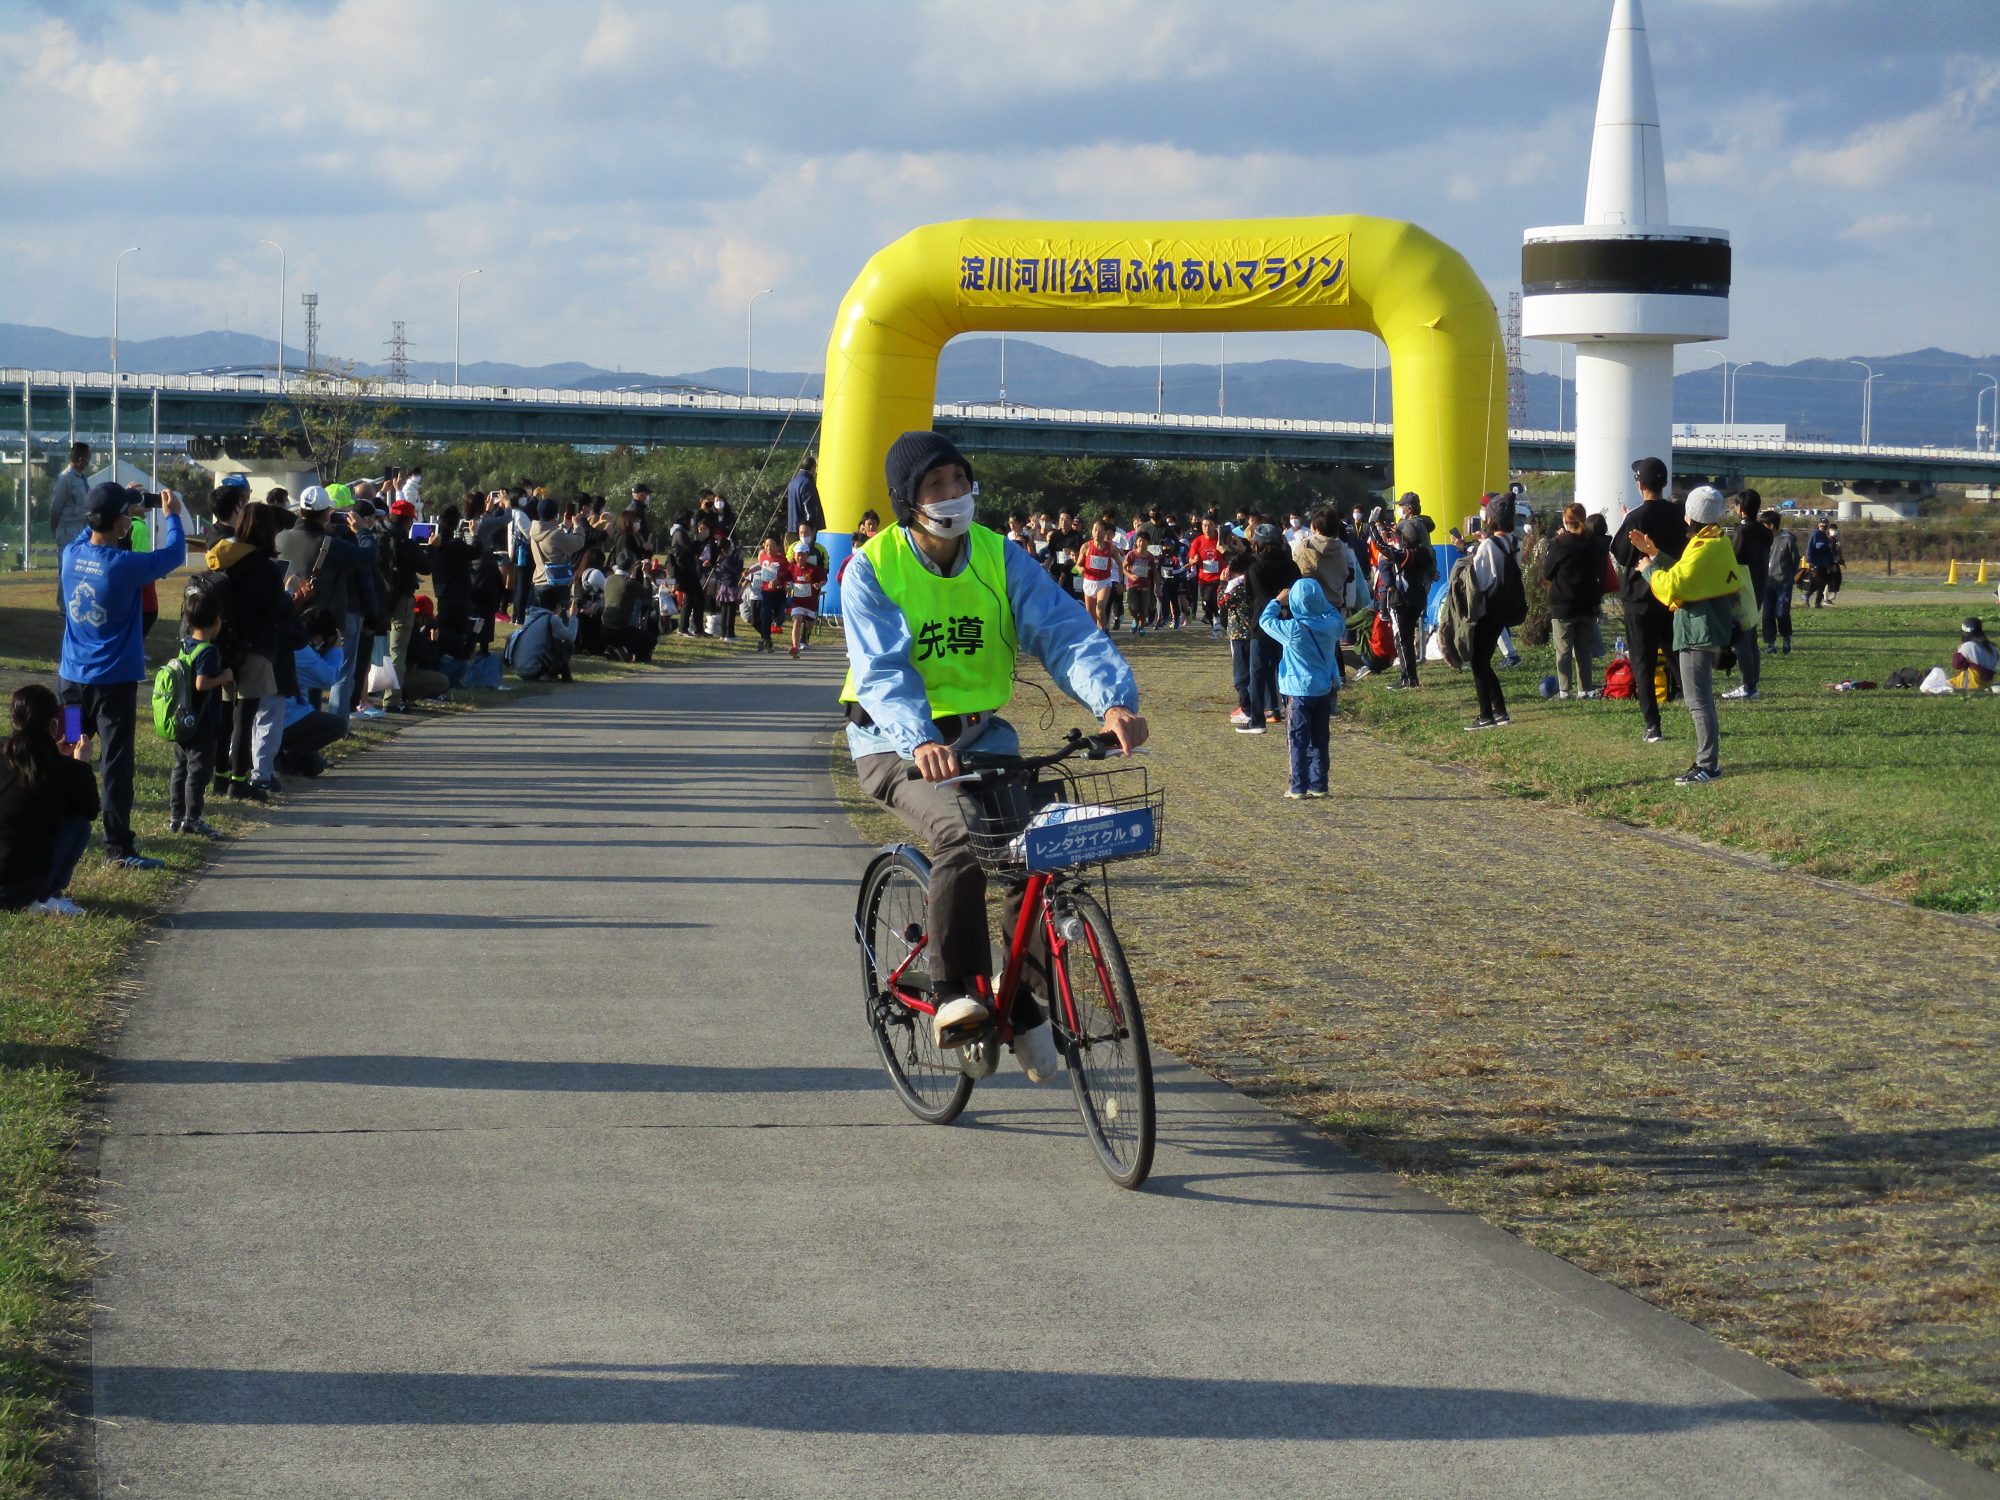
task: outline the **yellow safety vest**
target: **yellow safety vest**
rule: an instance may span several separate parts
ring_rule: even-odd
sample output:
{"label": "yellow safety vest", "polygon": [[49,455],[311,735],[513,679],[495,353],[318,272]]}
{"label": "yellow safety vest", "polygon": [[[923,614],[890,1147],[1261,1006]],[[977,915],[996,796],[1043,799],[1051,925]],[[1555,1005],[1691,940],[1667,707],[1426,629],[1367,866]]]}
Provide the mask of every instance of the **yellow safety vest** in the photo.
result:
{"label": "yellow safety vest", "polygon": [[[968,565],[952,578],[933,573],[915,554],[905,527],[896,524],[880,532],[862,548],[885,595],[904,615],[910,631],[909,659],[922,679],[932,717],[997,711],[1009,701],[1018,646],[1006,586],[1005,538],[976,523],[970,527]],[[858,701],[856,676],[851,664],[840,701]]]}

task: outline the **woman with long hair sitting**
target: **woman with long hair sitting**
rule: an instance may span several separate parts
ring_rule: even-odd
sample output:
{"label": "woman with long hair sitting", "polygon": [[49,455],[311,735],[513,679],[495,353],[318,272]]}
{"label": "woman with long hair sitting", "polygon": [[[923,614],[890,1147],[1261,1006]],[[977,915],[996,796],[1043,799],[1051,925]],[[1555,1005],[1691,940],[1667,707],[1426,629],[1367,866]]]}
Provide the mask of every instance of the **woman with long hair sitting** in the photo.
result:
{"label": "woman with long hair sitting", "polygon": [[63,894],[88,841],[90,827],[99,810],[98,784],[80,743],[72,749],[62,739],[62,707],[52,690],[38,683],[18,688],[11,699],[11,733],[0,745],[0,910],[28,910],[52,915],[81,916],[84,910]]}

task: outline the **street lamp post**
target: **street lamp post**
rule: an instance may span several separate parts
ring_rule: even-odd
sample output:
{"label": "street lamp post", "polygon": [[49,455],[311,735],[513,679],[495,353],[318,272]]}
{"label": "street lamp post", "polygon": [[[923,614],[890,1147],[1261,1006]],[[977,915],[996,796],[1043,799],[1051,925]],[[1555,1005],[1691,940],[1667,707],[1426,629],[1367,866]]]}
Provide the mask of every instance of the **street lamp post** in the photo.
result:
{"label": "street lamp post", "polygon": [[[1993,434],[1994,440],[1989,446],[2000,449],[2000,380],[1990,375],[1978,374],[1978,378],[1986,381],[1994,394],[1995,412],[1991,428],[1987,430]],[[1987,392],[1983,390],[1976,394],[1974,446],[1975,450],[1979,449],[1981,432],[1980,414]]]}
{"label": "street lamp post", "polygon": [[774,288],[765,288],[751,295],[746,305],[746,370],[745,395],[746,401],[752,397],[752,376],[754,361],[754,303],[760,297],[771,293]]}
{"label": "street lamp post", "polygon": [[1864,383],[1862,414],[1862,449],[1867,450],[1871,445],[1872,385],[1875,373],[1866,362],[1856,359],[1851,359],[1847,362],[1861,366],[1867,373]]}
{"label": "street lamp post", "polygon": [[466,280],[483,272],[483,268],[476,268],[460,275],[455,286],[453,386],[455,391],[459,383],[462,322],[462,289]]}
{"label": "street lamp post", "polygon": [[1218,355],[1218,418],[1223,417],[1226,413],[1225,397],[1226,393],[1226,333],[1219,334]]}
{"label": "street lamp post", "polygon": [[285,249],[272,239],[262,239],[259,243],[279,250],[281,259],[281,274],[278,306],[279,310],[276,366],[280,394],[283,390],[284,364],[285,313],[287,273],[287,259]]}
{"label": "street lamp post", "polygon": [[112,386],[111,393],[111,480],[116,483],[119,439],[119,344],[122,261],[126,255],[137,252],[142,248],[136,245],[119,253],[114,262],[114,311],[111,345]]}
{"label": "street lamp post", "polygon": [[1157,335],[1156,356],[1156,417],[1163,417],[1164,411],[1164,333]]}
{"label": "street lamp post", "polygon": [[999,350],[999,403],[1004,407],[1007,402],[1006,379],[1006,334],[1004,330],[1000,333]]}
{"label": "street lamp post", "polygon": [[1722,384],[1721,410],[1723,435],[1725,439],[1731,437],[1732,411],[1730,396],[1730,363],[1727,358],[1720,350],[1703,348],[1695,351],[1717,357],[1721,362]]}

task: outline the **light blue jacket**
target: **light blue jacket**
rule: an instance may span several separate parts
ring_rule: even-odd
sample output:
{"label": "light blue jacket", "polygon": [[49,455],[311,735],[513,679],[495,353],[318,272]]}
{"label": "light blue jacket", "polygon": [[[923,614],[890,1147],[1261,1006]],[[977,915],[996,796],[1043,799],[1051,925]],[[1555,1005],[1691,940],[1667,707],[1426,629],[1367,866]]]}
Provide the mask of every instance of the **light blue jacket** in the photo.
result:
{"label": "light blue jacket", "polygon": [[311,694],[329,692],[338,686],[344,669],[344,653],[338,644],[330,646],[324,654],[308,645],[296,648],[294,658],[299,690],[286,704],[283,728],[288,729],[315,710]]}
{"label": "light blue jacket", "polygon": [[[922,680],[910,658],[911,636],[905,615],[886,596],[865,553],[854,553],[841,582],[842,614],[849,660],[855,675],[857,700],[874,722],[871,726],[848,725],[849,748],[854,758],[886,752],[909,758],[919,744],[942,739],[931,717]],[[1024,547],[1004,547],[1007,598],[1021,650],[1039,659],[1059,685],[1099,719],[1114,705],[1138,711],[1138,690],[1129,665],[1076,599],[1072,598]],[[1011,727],[1000,720],[978,740],[982,749],[1010,754],[1017,746]],[[965,567],[970,549],[963,546],[952,576]]]}
{"label": "light blue jacket", "polygon": [[1292,617],[1285,619],[1275,598],[1266,604],[1258,622],[1263,631],[1281,643],[1282,651],[1278,672],[1278,689],[1287,696],[1313,699],[1339,691],[1340,677],[1336,647],[1346,636],[1344,621],[1328,601],[1318,581],[1308,578],[1290,586],[1287,599]]}

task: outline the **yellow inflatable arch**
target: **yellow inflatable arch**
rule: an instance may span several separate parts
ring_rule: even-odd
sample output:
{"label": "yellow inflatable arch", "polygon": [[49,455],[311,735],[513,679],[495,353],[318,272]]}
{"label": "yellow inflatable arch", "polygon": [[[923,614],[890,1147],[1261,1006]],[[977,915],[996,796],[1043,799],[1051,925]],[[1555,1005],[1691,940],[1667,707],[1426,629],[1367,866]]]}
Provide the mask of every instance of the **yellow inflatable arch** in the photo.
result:
{"label": "yellow inflatable arch", "polygon": [[873,255],[841,303],[828,349],[819,481],[832,544],[842,548],[864,509],[875,508],[888,520],[884,457],[898,433],[932,426],[939,353],[952,337],[974,331],[1198,332],[1363,330],[1382,337],[1389,355],[1394,406],[1394,487],[1420,494],[1430,515],[1452,517],[1475,508],[1480,494],[1503,488],[1506,474],[1506,374],[1496,311],[1484,287],[1460,253],[1414,225],[1359,215],[1257,220],[1108,223],[969,220],[920,227]]}

